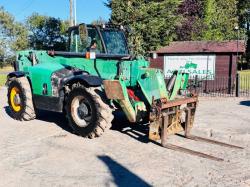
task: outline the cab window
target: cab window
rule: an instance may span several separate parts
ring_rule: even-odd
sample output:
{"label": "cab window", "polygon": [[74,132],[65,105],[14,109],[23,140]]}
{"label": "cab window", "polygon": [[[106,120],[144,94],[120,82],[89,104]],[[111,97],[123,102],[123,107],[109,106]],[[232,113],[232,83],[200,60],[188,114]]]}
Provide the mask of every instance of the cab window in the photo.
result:
{"label": "cab window", "polygon": [[84,53],[91,50],[95,50],[96,53],[104,53],[104,51],[100,36],[95,28],[89,28],[87,29],[87,33],[84,33],[83,29],[79,28],[75,29],[71,31],[70,42],[70,52],[79,52]]}
{"label": "cab window", "polygon": [[70,52],[78,52],[78,47],[80,43],[79,37],[79,33],[78,29],[73,30],[71,31],[70,42]]}

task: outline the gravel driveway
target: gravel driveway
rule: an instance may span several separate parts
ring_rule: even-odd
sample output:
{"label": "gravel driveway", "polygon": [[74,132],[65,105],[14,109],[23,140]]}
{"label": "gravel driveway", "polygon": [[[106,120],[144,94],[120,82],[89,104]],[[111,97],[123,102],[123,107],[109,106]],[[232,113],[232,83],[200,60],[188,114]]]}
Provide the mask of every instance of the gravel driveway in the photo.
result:
{"label": "gravel driveway", "polygon": [[92,140],[81,138],[71,133],[63,116],[56,113],[44,112],[39,114],[38,119],[27,122],[19,122],[9,118],[6,100],[6,88],[1,88],[0,93],[0,175],[0,186],[76,186],[148,186],[224,186],[250,186],[250,101],[243,99],[222,98],[216,99],[201,99],[199,106],[193,133],[225,142],[244,146],[245,150],[237,150],[185,139],[175,136],[170,137],[170,143],[210,154],[226,159],[222,162],[218,162],[179,152],[166,149],[147,140],[147,129],[143,126],[133,126],[121,120],[114,122],[112,130],[106,132],[102,137]]}

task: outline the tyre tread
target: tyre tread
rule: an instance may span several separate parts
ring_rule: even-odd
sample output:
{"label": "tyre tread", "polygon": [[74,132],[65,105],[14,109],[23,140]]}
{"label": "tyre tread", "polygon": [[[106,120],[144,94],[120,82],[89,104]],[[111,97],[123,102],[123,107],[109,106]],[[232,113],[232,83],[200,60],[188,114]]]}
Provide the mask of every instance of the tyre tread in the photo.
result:
{"label": "tyre tread", "polygon": [[[9,81],[14,81],[18,82],[22,89],[21,91],[23,92],[25,99],[25,104],[23,113],[19,116],[15,115],[15,111],[14,113],[11,109],[11,111],[13,118],[17,119],[15,120],[25,121],[29,121],[35,119],[36,117],[35,111],[32,98],[32,92],[30,84],[27,78],[25,77],[22,77],[18,78],[13,78]],[[8,98],[10,97],[8,93]]]}
{"label": "tyre tread", "polygon": [[[76,88],[82,87],[80,88],[82,88],[91,95],[94,101],[97,108],[98,108],[97,113],[98,119],[96,123],[96,127],[94,128],[92,132],[91,132],[86,136],[81,135],[84,137],[87,137],[91,139],[98,137],[99,137],[107,130],[111,128],[112,124],[113,123],[111,123],[114,117],[112,113],[113,112],[110,106],[108,105],[107,100],[107,99],[104,92],[103,91],[102,92],[100,87],[93,87],[87,88],[82,85],[78,83],[73,85],[72,86],[71,92],[72,91]],[[66,114],[66,115],[69,120],[70,118],[69,113]]]}

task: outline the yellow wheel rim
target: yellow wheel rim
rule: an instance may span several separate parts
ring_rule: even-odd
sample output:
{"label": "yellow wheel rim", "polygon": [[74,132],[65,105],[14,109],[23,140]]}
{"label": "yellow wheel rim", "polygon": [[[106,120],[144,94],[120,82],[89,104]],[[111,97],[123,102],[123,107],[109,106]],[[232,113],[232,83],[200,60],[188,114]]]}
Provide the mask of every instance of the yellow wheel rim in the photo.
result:
{"label": "yellow wheel rim", "polygon": [[13,109],[15,112],[19,112],[21,109],[21,105],[17,103],[16,104],[15,97],[20,94],[20,90],[16,87],[13,87],[11,90],[10,95],[10,99],[11,105]]}

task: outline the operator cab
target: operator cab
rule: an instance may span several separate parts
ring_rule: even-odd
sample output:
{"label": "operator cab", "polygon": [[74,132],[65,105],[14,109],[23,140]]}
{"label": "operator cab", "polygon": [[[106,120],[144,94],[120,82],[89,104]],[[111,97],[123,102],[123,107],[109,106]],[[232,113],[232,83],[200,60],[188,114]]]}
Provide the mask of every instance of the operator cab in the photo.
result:
{"label": "operator cab", "polygon": [[129,51],[126,38],[123,29],[119,27],[112,25],[90,25],[80,24],[80,25],[69,28],[69,48],[70,52],[79,53],[85,53],[93,51],[97,54],[114,55],[122,55],[127,56],[129,55]]}

